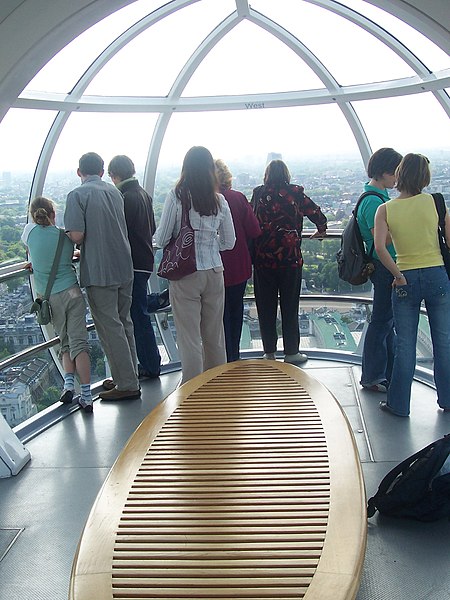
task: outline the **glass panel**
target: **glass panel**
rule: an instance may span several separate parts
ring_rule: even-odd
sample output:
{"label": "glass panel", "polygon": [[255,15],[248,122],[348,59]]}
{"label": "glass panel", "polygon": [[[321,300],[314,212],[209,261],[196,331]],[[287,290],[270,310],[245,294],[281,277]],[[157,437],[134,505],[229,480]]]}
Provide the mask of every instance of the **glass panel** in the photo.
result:
{"label": "glass panel", "polygon": [[427,153],[440,156],[445,151],[448,157],[450,134],[450,120],[434,96],[430,93],[424,93],[415,95],[367,101],[355,102],[354,107],[360,118],[374,150],[381,147],[395,147],[400,153],[415,152]]}
{"label": "glass panel", "polygon": [[341,86],[378,81],[383,81],[410,76],[414,74],[407,64],[382,43],[362,29],[343,18],[319,7],[311,5],[306,2],[301,3],[296,0],[287,0],[275,3],[270,0],[256,0],[251,6],[274,20],[291,32],[299,39],[320,59],[333,75]]}
{"label": "glass panel", "polygon": [[163,19],[141,34],[115,55],[96,77],[86,91],[86,95],[166,95],[182,67],[200,43],[221,20],[235,8],[234,3],[228,0],[219,4],[214,0],[204,0],[181,10]]}
{"label": "glass panel", "polygon": [[137,21],[160,6],[166,4],[164,0],[138,0],[107,17],[81,34],[70,43],[51,59],[30,82],[25,91],[47,91],[67,93],[72,89],[81,76],[100,53],[117,37]]}
{"label": "glass panel", "polygon": [[[323,300],[309,301],[307,297],[300,300],[299,322],[300,330],[300,349],[304,351],[308,349],[321,349],[345,351],[360,356],[362,349],[361,341],[370,311],[366,305],[357,301],[344,304],[338,304],[324,296]],[[240,348],[244,355],[246,350],[263,352],[256,307],[254,300],[247,300],[244,305],[244,321]],[[283,346],[281,327],[281,317],[278,310],[277,320],[278,342],[277,351],[283,353]]]}
{"label": "glass panel", "polygon": [[[45,191],[55,200],[63,200],[69,191],[81,182],[76,175],[79,157],[89,151],[94,151],[99,153],[105,161],[105,171],[110,159],[117,154],[126,154],[132,159],[139,174],[143,171],[147,157],[148,149],[157,117],[155,114],[103,113],[96,114],[86,113],[77,113],[70,116],[58,142],[51,160]],[[107,182],[110,179],[105,175]]]}
{"label": "glass panel", "polygon": [[449,68],[449,58],[447,54],[439,48],[429,39],[399,19],[385,11],[366,2],[361,0],[346,0],[345,4],[374,21],[392,34],[415,54],[430,70],[434,71]]}
{"label": "glass panel", "polygon": [[41,329],[36,320],[34,315],[30,314],[29,311],[32,301],[29,280],[29,274],[25,272],[19,276],[8,279],[0,284],[0,361],[14,354],[22,351],[33,345],[43,342],[44,340]]}
{"label": "glass panel", "polygon": [[184,91],[183,96],[247,94],[252,93],[267,93],[284,91],[323,88],[324,84],[304,62],[288,47],[272,35],[252,23],[244,21],[236,27],[214,47],[199,67]]}
{"label": "glass panel", "polygon": [[47,133],[56,113],[49,111],[10,109],[0,125],[0,266],[25,260],[26,256],[25,247],[20,240],[23,228],[26,224],[28,203],[32,179],[38,158]]}
{"label": "glass panel", "polygon": [[14,365],[3,370],[0,374],[0,409],[5,419],[11,427],[14,427],[55,403],[58,402],[62,387],[62,378],[48,350],[45,350],[34,356],[23,360]]}
{"label": "glass panel", "polygon": [[334,157],[358,156],[359,152],[353,135],[338,106],[316,106],[220,112],[207,112],[173,115],[165,136],[161,154],[161,165],[180,168],[185,153],[192,145],[203,145],[209,148],[215,158],[221,158],[227,162],[239,163],[245,172],[254,167],[259,168],[259,180],[261,180],[269,153],[280,153],[287,162],[300,160],[305,163],[319,156]]}

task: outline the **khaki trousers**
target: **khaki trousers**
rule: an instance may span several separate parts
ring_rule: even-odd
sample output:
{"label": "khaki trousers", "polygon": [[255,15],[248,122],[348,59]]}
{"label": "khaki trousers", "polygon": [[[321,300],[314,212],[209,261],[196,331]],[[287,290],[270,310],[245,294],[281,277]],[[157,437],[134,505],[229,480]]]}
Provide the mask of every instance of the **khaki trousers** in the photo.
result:
{"label": "khaki trousers", "polygon": [[169,292],[176,330],[177,342],[182,368],[182,384],[204,371],[216,366],[226,363],[226,355],[223,322],[224,290],[223,271],[215,271],[211,269],[196,272],[181,279],[170,283]]}
{"label": "khaki trousers", "polygon": [[112,377],[119,390],[135,391],[139,389],[139,383],[137,375],[137,361],[133,325],[130,315],[130,310],[132,298],[132,280],[124,285],[110,286],[90,286],[86,288],[89,303],[96,330],[110,367]]}

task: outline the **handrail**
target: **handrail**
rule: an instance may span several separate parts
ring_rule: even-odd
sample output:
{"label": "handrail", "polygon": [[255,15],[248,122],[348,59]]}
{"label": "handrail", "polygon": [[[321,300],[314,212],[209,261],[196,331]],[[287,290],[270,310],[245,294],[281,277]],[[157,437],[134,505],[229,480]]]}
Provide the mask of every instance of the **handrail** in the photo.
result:
{"label": "handrail", "polygon": [[15,263],[11,265],[0,267],[0,283],[9,279],[19,276],[23,274],[29,273],[28,268],[27,270],[26,265],[28,264],[27,260],[19,263]]}
{"label": "handrail", "polygon": [[[0,361],[0,371],[21,361],[27,358],[34,356],[44,350],[49,349],[57,345],[60,341],[59,335],[47,340],[47,341],[31,346],[26,349],[12,355],[4,360]],[[91,331],[95,329],[95,324],[90,324],[86,326],[88,331]]]}
{"label": "handrail", "polygon": [[[39,344],[32,346],[5,359],[0,362],[0,371],[17,363],[25,359],[33,356],[44,350],[50,349],[59,343],[59,337],[56,336],[48,340]],[[372,298],[363,296],[340,295],[320,294],[301,294],[300,301],[322,301],[327,300],[331,303],[358,303],[372,305]],[[95,324],[88,324],[86,330],[91,331],[95,329]],[[255,301],[254,296],[245,296],[244,301]],[[422,307],[420,310],[421,313],[426,315],[426,309]]]}

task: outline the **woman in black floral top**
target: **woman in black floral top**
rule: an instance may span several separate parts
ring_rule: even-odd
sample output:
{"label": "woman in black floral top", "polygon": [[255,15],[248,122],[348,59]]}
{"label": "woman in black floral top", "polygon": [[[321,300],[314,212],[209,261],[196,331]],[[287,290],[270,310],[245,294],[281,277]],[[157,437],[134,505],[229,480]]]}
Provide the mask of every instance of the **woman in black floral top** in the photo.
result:
{"label": "woman in black floral top", "polygon": [[278,340],[276,322],[279,294],[285,361],[294,364],[301,364],[307,360],[307,356],[299,352],[300,339],[298,317],[303,261],[301,250],[301,238],[304,215],[318,227],[312,238],[323,238],[326,234],[327,220],[320,208],[305,194],[302,186],[290,184],[290,173],[285,163],[280,160],[272,160],[266,168],[263,185],[254,189],[251,203],[261,227],[261,236],[255,239],[254,248],[254,288],[265,358],[274,360]]}

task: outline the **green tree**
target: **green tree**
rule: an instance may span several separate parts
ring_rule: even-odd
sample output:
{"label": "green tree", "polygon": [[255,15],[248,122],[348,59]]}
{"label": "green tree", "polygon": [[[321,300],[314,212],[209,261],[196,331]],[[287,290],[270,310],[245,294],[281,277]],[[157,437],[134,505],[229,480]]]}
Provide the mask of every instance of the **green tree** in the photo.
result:
{"label": "green tree", "polygon": [[95,372],[98,378],[101,379],[105,377],[106,373],[105,365],[104,360],[103,358],[98,358],[95,364],[96,365]]}
{"label": "green tree", "polygon": [[43,394],[38,404],[38,410],[41,410],[49,406],[50,406],[58,401],[60,396],[60,392],[56,386],[50,386]]}

